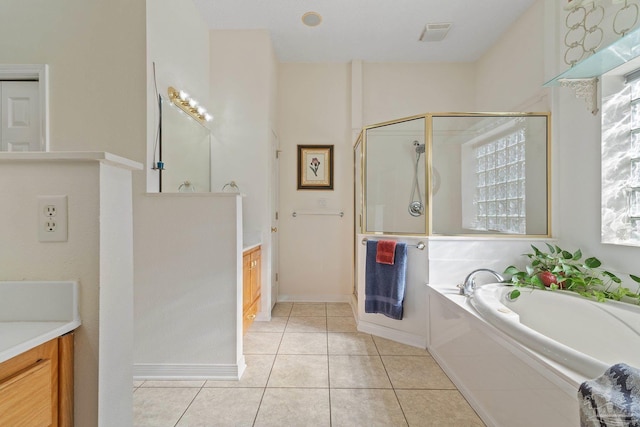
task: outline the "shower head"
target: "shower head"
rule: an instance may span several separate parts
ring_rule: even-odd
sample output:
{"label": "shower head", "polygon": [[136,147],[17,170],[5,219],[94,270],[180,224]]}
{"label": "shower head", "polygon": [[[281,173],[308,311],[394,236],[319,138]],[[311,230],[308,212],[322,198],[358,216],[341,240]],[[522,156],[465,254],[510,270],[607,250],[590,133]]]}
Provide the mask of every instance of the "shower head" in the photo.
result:
{"label": "shower head", "polygon": [[417,140],[413,142],[414,147],[415,145],[415,150],[417,154],[421,154],[425,153],[425,144],[419,144],[419,142]]}

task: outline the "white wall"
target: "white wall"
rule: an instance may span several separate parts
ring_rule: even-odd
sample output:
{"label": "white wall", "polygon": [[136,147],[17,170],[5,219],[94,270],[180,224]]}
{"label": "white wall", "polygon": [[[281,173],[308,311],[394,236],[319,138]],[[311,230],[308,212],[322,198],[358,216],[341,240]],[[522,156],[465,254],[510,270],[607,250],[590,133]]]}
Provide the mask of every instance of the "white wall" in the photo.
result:
{"label": "white wall", "polygon": [[[566,246],[568,250],[580,248],[585,255],[598,257],[607,269],[625,274],[640,274],[637,264],[640,248],[606,244],[601,244],[601,114],[592,115],[582,99],[577,99],[571,88],[553,88],[554,139],[556,147],[554,154],[554,189],[557,195],[554,200],[554,210],[557,216],[554,220],[554,230],[560,241],[560,246]],[[550,79],[567,68],[563,61],[564,49],[563,41],[565,33],[564,25],[566,13],[555,2],[549,1],[545,3],[548,10],[548,26],[555,25],[555,46],[546,46],[550,74],[544,77]],[[623,5],[605,3],[606,17],[602,24],[605,31],[605,45],[613,40],[611,30],[613,14]],[[636,285],[625,277],[627,284],[633,289]]]}
{"label": "white wall", "polygon": [[230,194],[196,193],[158,193],[145,196],[138,202],[137,213],[142,217],[154,219],[140,224],[135,233],[136,264],[149,267],[135,269],[135,313],[134,375],[139,379],[158,378],[237,378],[244,366],[241,343],[241,309],[242,305],[241,284],[241,196]]}
{"label": "white wall", "polygon": [[271,196],[270,167],[275,155],[271,148],[271,141],[276,130],[275,121],[276,114],[275,106],[277,63],[269,34],[266,30],[216,30],[210,32],[210,75],[211,111],[214,116],[213,137],[212,191],[220,191],[227,182],[235,181],[244,197],[243,202],[243,228],[245,236],[262,241],[262,293],[260,318],[270,318],[271,298],[271,216],[276,207],[271,207]]}
{"label": "white wall", "polygon": [[[84,426],[111,425],[132,425],[132,398],[131,391],[133,334],[131,329],[133,302],[131,175],[129,171],[96,162],[40,161],[9,161],[0,159],[0,180],[4,183],[0,188],[0,199],[3,205],[12,207],[0,210],[0,235],[3,243],[0,247],[0,271],[4,280],[78,280],[80,287],[79,312],[82,324],[75,332],[74,388],[74,410],[75,424]],[[41,195],[68,195],[68,242],[39,243],[37,231],[37,198]]]}

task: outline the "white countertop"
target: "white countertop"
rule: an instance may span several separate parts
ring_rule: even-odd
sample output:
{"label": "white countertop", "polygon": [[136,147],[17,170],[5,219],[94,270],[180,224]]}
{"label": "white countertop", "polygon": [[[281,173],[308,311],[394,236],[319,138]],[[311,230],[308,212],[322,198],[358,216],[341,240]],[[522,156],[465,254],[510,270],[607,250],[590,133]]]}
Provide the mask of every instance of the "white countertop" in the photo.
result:
{"label": "white countertop", "polygon": [[50,340],[67,333],[75,329],[81,325],[79,320],[64,322],[0,322],[0,363],[38,346]]}
{"label": "white countertop", "polygon": [[67,333],[77,328],[81,325],[78,309],[78,300],[79,284],[74,281],[4,281],[0,283],[0,363],[27,351],[50,340]]}

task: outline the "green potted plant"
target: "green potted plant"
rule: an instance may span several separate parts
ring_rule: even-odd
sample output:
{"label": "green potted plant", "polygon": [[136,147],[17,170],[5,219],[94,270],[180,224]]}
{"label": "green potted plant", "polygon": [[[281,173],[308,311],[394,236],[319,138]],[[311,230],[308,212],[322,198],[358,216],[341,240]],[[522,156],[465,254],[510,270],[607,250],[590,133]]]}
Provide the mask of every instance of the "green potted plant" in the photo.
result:
{"label": "green potted plant", "polygon": [[[572,253],[557,246],[553,246],[547,243],[548,252],[544,252],[532,245],[533,253],[523,254],[528,257],[530,262],[524,271],[514,266],[508,266],[503,273],[511,275],[511,281],[514,285],[553,290],[561,289],[578,293],[583,296],[601,301],[608,299],[627,302],[640,305],[640,295],[621,285],[622,281],[618,276],[601,268],[602,263],[596,258],[592,257],[582,260],[583,256],[581,250]],[[516,289],[510,293],[510,297],[515,300],[521,293]],[[635,283],[640,283],[640,277],[633,275],[629,276]]]}

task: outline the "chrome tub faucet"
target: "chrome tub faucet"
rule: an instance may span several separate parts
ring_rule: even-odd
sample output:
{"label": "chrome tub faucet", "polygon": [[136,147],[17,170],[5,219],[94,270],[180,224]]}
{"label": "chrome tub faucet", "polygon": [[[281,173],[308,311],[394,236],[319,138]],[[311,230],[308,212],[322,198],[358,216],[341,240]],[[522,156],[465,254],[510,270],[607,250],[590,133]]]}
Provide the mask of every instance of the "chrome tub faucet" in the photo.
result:
{"label": "chrome tub faucet", "polygon": [[499,282],[503,282],[504,280],[503,276],[493,270],[485,268],[481,268],[473,271],[466,277],[462,285],[458,285],[460,289],[460,295],[471,296],[476,288],[475,280],[475,276],[479,273],[485,272],[490,274],[494,276]]}

